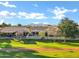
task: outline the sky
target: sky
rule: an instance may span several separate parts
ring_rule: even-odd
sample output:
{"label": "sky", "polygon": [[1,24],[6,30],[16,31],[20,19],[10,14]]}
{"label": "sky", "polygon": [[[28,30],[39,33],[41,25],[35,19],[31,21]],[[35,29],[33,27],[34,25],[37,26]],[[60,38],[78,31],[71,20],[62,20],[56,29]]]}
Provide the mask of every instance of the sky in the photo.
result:
{"label": "sky", "polygon": [[46,24],[58,25],[62,18],[67,17],[71,20],[72,20],[79,24],[79,1],[0,1],[0,24],[2,24],[4,22],[5,23],[14,25],[19,24],[25,25],[30,24],[32,23],[37,24],[41,23]]}

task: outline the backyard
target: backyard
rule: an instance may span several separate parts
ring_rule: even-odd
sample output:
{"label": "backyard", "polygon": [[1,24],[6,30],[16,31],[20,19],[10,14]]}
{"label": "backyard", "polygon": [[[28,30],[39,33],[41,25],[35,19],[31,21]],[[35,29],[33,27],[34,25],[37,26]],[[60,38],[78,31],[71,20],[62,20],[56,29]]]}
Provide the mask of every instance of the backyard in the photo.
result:
{"label": "backyard", "polygon": [[5,39],[0,39],[0,57],[3,58],[3,57],[6,58],[6,57],[11,58],[78,58],[79,56],[79,41],[74,41],[60,42],[54,42],[51,40],[41,40],[27,39],[21,39],[23,40],[19,39],[13,39],[9,40]]}

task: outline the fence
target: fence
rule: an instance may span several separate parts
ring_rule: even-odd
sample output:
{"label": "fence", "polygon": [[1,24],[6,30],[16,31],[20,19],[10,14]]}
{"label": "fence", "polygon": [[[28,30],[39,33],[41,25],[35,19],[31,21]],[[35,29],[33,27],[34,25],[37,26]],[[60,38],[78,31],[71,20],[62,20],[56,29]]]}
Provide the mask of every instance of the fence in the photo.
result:
{"label": "fence", "polygon": [[0,37],[0,39],[14,39],[12,38],[21,39],[33,39],[40,40],[38,39],[49,40],[79,40],[79,38],[70,38],[58,37],[46,37],[34,36],[16,36],[12,37]]}

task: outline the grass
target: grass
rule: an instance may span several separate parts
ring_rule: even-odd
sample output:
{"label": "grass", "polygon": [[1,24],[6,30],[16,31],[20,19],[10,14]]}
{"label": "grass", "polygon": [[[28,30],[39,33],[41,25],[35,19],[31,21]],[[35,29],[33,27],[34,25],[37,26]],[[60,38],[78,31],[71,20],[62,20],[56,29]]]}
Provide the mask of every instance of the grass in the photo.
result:
{"label": "grass", "polygon": [[64,43],[54,42],[48,42],[38,41],[34,41],[34,45],[33,42],[31,43],[33,44],[28,44],[29,42],[29,41],[31,41],[33,40],[30,40],[28,41],[27,39],[28,43],[24,43],[24,41],[21,41],[11,40],[11,44],[10,42],[11,46],[15,47],[19,47],[30,48],[43,48],[41,47],[48,48],[72,48],[79,47],[79,43],[68,42]]}
{"label": "grass", "polygon": [[20,48],[29,49],[33,48],[31,49],[36,48],[46,48],[46,49],[50,48],[48,49],[52,48],[59,49],[54,51],[54,50],[49,51],[51,50],[39,50],[25,51],[0,51],[0,57],[6,57],[4,58],[9,57],[11,57],[16,58],[14,57],[24,58],[22,57],[31,58],[75,58],[79,57],[79,51],[73,50],[63,50],[61,49],[70,48],[78,48],[79,46],[79,42],[78,41],[76,42],[71,42],[61,43],[63,42],[59,43],[60,42],[45,41],[35,40],[30,39],[24,40],[26,39],[20,40],[15,39],[13,40],[8,40],[4,39],[6,40],[0,40],[0,48]]}
{"label": "grass", "polygon": [[33,54],[37,52],[33,51],[9,51],[11,52],[4,51],[0,51],[0,57],[4,58],[2,57],[7,58],[18,58],[16,57],[21,58],[25,58],[23,57],[30,58],[28,57],[33,58],[35,57],[36,58],[42,57],[43,58],[48,56],[37,55]]}
{"label": "grass", "polygon": [[71,52],[72,51],[66,51],[61,50],[57,51],[40,51],[39,54],[42,55],[48,56],[52,58],[52,57],[59,58],[79,58],[79,51],[75,51]]}

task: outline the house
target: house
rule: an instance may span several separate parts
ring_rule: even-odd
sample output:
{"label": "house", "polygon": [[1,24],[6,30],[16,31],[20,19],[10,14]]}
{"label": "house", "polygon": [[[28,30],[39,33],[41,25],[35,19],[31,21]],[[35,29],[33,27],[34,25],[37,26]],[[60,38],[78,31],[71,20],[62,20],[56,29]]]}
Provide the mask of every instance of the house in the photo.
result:
{"label": "house", "polygon": [[23,35],[25,33],[29,32],[29,29],[25,27],[20,27],[14,26],[16,27],[11,26],[13,27],[4,27],[0,29],[0,34],[5,34],[5,36],[8,35],[16,36]]}
{"label": "house", "polygon": [[16,26],[6,27],[0,28],[0,35],[3,36],[43,36],[41,35],[46,36],[56,36],[58,31],[58,28],[55,26],[51,26],[53,25],[49,26],[45,25],[47,26],[28,26],[30,27],[24,26]]}

